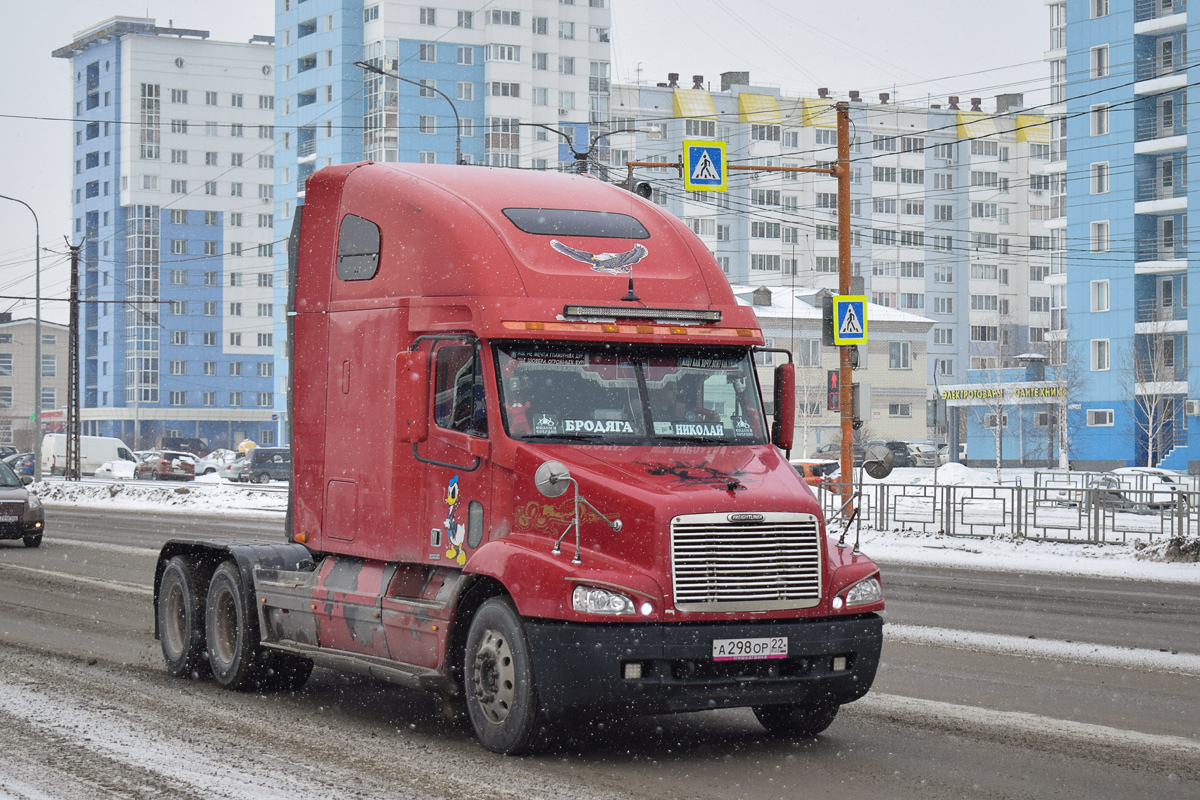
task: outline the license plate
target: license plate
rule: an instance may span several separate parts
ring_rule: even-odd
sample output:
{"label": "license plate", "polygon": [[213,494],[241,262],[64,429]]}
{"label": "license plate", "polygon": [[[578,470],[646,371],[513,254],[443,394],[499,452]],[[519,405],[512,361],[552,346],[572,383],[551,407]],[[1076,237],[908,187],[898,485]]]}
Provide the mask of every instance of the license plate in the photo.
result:
{"label": "license plate", "polygon": [[735,660],[781,659],[788,656],[788,637],[769,637],[760,638],[713,639],[713,657],[714,661]]}
{"label": "license plate", "polygon": [[14,523],[18,521],[18,517],[14,516],[0,516],[0,523]]}

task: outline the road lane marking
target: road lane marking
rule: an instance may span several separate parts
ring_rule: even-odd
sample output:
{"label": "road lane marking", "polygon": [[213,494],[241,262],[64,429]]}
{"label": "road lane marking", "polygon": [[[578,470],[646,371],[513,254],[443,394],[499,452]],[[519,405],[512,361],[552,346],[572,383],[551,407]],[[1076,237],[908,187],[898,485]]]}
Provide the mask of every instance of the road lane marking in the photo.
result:
{"label": "road lane marking", "polygon": [[873,692],[845,707],[847,711],[909,724],[926,724],[941,730],[981,733],[996,741],[1011,740],[1025,746],[1037,740],[1042,747],[1062,751],[1064,744],[1081,747],[1099,747],[1123,754],[1126,760],[1148,759],[1152,761],[1172,763],[1173,759],[1179,759],[1175,766],[1184,767],[1187,762],[1193,775],[1200,767],[1200,742],[1177,736],[1152,734],[1043,716],[1026,712],[996,710],[911,697]]}
{"label": "road lane marking", "polygon": [[1200,655],[1189,653],[1174,653],[1142,648],[1126,648],[1090,643],[1059,640],[1032,639],[1008,635],[992,634],[951,629],[886,623],[884,629],[885,640],[908,644],[937,646],[969,651],[1012,656],[1024,656],[1066,661],[1088,665],[1097,665],[1194,676],[1200,676]]}
{"label": "road lane marking", "polygon": [[11,569],[58,579],[137,595],[148,596],[153,594],[152,587],[119,581],[93,578],[61,572],[19,565],[5,564],[0,566],[0,572]]}

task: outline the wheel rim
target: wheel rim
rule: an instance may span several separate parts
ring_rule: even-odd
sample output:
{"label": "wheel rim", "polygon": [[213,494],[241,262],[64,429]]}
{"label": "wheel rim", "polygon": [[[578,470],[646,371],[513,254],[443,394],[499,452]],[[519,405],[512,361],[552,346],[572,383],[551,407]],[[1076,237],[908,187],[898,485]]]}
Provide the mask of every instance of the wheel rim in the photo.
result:
{"label": "wheel rim", "polygon": [[213,630],[213,639],[211,645],[215,658],[223,665],[231,664],[234,658],[238,625],[238,612],[232,595],[228,590],[220,592],[216,599]]}
{"label": "wheel rim", "polygon": [[476,651],[473,668],[475,696],[481,710],[489,721],[497,724],[503,722],[511,711],[515,694],[516,674],[511,650],[508,640],[496,630],[487,629]]}
{"label": "wheel rim", "polygon": [[164,612],[164,620],[163,641],[170,653],[172,658],[176,658],[183,650],[182,643],[185,637],[186,621],[186,614],[182,589],[178,584],[172,584],[169,588],[163,604]]}

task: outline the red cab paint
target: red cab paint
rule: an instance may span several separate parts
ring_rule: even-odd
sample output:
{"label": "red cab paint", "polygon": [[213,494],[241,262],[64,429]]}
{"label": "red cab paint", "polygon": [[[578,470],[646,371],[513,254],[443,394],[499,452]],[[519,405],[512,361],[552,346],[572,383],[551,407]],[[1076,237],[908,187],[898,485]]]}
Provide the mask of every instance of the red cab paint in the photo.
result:
{"label": "red cab paint", "polygon": [[[525,753],[543,744],[555,725],[611,713],[634,714],[749,706],[771,732],[809,736],[827,727],[840,705],[866,694],[881,653],[883,600],[876,565],[827,536],[819,504],[778,445],[790,446],[791,415],[772,420],[764,412],[752,351],[764,342],[751,308],[738,305],[716,261],[690,229],[656,205],[593,178],[493,168],[365,163],[326,168],[311,176],[289,245],[293,479],[286,545],[173,542],[163,549],[155,585],[158,630],[170,670],[177,673],[207,653],[218,681],[229,686],[302,683],[313,662],[463,697],[477,735],[486,747],[501,753]],[[230,600],[229,574],[202,588],[222,560],[238,567],[245,610]],[[794,404],[793,371],[781,369],[777,398]],[[264,666],[240,665],[238,643]]]}

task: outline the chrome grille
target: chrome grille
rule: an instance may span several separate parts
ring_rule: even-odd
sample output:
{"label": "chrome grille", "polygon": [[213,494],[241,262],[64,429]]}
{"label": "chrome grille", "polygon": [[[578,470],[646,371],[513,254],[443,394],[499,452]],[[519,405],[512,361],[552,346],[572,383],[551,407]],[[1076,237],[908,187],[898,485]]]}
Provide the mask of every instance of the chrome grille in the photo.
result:
{"label": "chrome grille", "polygon": [[[821,593],[821,540],[818,520],[813,514],[777,513],[755,514],[701,514],[676,517],[671,526],[672,567],[675,607],[683,611],[756,611],[813,607],[819,602]],[[762,517],[761,521],[730,520],[748,517]]]}

